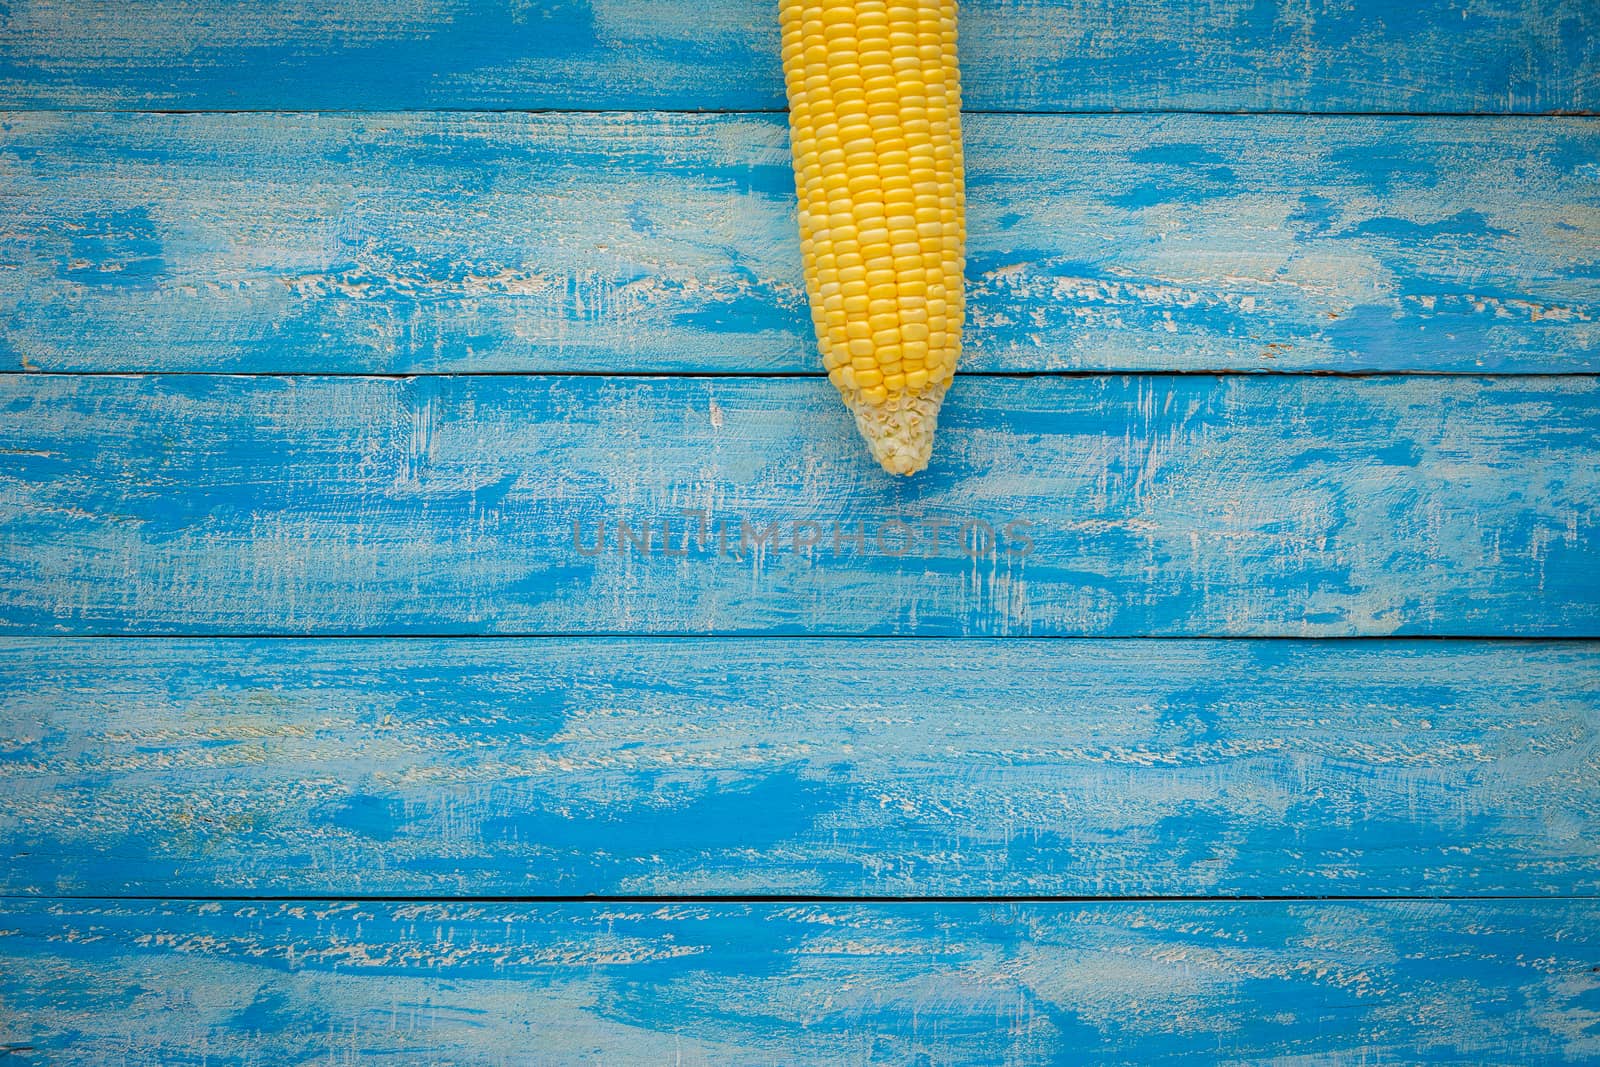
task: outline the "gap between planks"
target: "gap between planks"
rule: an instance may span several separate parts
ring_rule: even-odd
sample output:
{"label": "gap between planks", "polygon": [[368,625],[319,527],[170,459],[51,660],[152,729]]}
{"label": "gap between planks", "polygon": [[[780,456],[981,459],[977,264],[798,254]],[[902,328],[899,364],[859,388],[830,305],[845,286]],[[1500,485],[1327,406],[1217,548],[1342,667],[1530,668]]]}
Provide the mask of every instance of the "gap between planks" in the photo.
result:
{"label": "gap between planks", "polygon": [[675,631],[659,632],[585,630],[581,631],[451,631],[427,633],[403,632],[265,632],[261,633],[151,632],[110,631],[56,635],[11,633],[6,638],[33,640],[49,637],[60,643],[128,640],[233,642],[256,641],[512,641],[545,642],[588,640],[771,642],[903,642],[1108,643],[1135,641],[1156,643],[1261,642],[1315,644],[1418,643],[1561,645],[1579,646],[1600,643],[1600,633],[1554,636],[1531,634],[1434,633],[1422,634],[1356,634],[1316,636],[1285,634],[1190,633],[1176,634],[1143,633],[1111,636],[1079,633],[999,635],[988,634],[842,633],[747,633]]}
{"label": "gap between planks", "polygon": [[[66,106],[58,107],[0,108],[0,114],[25,116],[58,114],[187,116],[194,115],[325,115],[360,117],[380,117],[411,114],[492,115],[597,115],[732,116],[787,115],[787,108],[562,108],[472,107],[411,107],[387,109],[302,108],[298,109],[270,108],[99,108]],[[962,108],[961,116],[1134,116],[1195,115],[1204,116],[1336,118],[1341,117],[1385,118],[1518,119],[1541,118],[1600,118],[1600,110],[1572,109],[1535,111],[1353,110],[1155,108],[1129,108],[1037,109]]]}
{"label": "gap between planks", "polygon": [[[304,378],[385,380],[507,378],[545,379],[592,378],[626,381],[679,380],[827,380],[825,371],[681,371],[615,372],[593,369],[556,370],[434,371],[383,372],[337,371],[72,370],[0,369],[0,378],[242,378],[275,379]],[[1053,370],[956,372],[962,380],[998,379],[1201,378],[1298,379],[1303,378],[1358,379],[1586,379],[1600,378],[1595,371],[1535,371],[1425,370],[1215,369],[1193,368],[1169,369],[1149,368],[1119,369],[1076,368]]]}
{"label": "gap between planks", "polygon": [[1220,895],[1189,894],[1075,895],[1023,894],[1010,895],[682,894],[506,895],[374,894],[118,894],[30,894],[0,893],[0,902],[60,902],[289,903],[426,904],[770,904],[932,905],[967,904],[1281,903],[1526,902],[1600,901],[1597,894],[1254,894]]}

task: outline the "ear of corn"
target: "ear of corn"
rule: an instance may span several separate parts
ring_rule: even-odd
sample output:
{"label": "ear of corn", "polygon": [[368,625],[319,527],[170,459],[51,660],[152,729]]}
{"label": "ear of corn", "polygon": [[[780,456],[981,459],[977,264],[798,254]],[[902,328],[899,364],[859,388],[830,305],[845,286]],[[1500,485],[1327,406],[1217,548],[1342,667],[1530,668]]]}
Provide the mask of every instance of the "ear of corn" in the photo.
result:
{"label": "ear of corn", "polygon": [[782,41],[808,298],[824,364],[878,461],[891,473],[910,474],[928,465],[940,405],[956,368],[962,326],[965,223],[955,0],[781,0]]}

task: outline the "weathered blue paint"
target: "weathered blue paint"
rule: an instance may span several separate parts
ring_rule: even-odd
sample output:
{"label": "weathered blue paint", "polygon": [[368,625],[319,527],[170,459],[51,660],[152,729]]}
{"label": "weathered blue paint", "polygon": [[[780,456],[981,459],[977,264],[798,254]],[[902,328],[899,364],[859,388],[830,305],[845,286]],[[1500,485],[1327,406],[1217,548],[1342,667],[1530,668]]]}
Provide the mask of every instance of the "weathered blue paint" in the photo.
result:
{"label": "weathered blue paint", "polygon": [[1594,894],[1600,891],[1600,647],[1587,643],[667,639],[173,641],[35,638],[0,641],[0,894],[589,895],[1371,895]]}
{"label": "weathered blue paint", "polygon": [[1593,1063],[1600,1055],[1594,1015],[1600,996],[1600,905],[1594,901],[1308,902],[1013,904],[567,904],[130,901],[0,902],[0,1040],[32,1047],[35,1059],[54,1064],[243,1064],[381,1060],[411,1063],[1013,1064],[1202,1062],[1433,1063]]}
{"label": "weathered blue paint", "polygon": [[[1,229],[0,368],[107,371],[381,372],[506,371],[820,373],[801,275],[787,133],[781,116],[543,115],[16,115],[0,117],[0,172],[13,222]],[[961,366],[968,371],[1134,370],[1568,372],[1600,368],[1600,119],[976,115],[967,122],[970,311]]]}
{"label": "weathered blue paint", "polygon": [[945,407],[933,469],[895,481],[872,465],[826,380],[465,377],[8,376],[0,378],[0,624],[13,633],[699,633],[1336,636],[1398,634],[1592,636],[1600,634],[1600,386],[1591,378],[1153,376],[958,380]]}
{"label": "weathered blue paint", "polygon": [[[289,110],[445,108],[775,108],[783,105],[775,4],[769,0],[550,0],[532,5],[509,0],[354,0],[311,6],[276,0],[240,5],[211,0],[13,0],[0,10],[0,106],[18,108]],[[1527,0],[1495,4],[1464,0],[1261,1],[1199,4],[1160,0],[969,0],[962,5],[962,75],[968,107],[1007,110],[1168,109],[1229,111],[1540,112],[1600,109],[1600,13],[1591,0]]]}
{"label": "weathered blue paint", "polygon": [[[0,376],[0,894],[0,945],[0,1061],[65,1063],[705,1063],[1600,1062],[1600,644],[1593,642],[1021,641],[1015,635],[1600,635],[1600,391],[1594,378],[962,378],[951,397],[935,470],[892,484],[867,462],[832,391],[819,380],[640,380],[624,372],[812,373],[782,115],[415,113],[437,108],[781,108],[774,11],[750,0],[263,2],[0,0],[0,107],[44,109],[0,115],[0,370],[306,372],[311,378]],[[1600,9],[1591,0],[1256,2],[973,0],[962,7],[971,207],[969,371],[1600,371],[1600,120],[1483,116],[1600,109]],[[705,903],[626,900],[632,894],[1509,896],[1502,900]],[[781,534],[732,560],[684,542],[687,510]],[[897,549],[931,520],[991,522],[1003,541],[975,553]],[[1213,112],[1458,112],[1462,117],[985,114],[1167,107]],[[599,894],[617,903],[378,902],[363,895]],[[52,108],[335,109],[339,114],[52,114]],[[217,638],[220,634],[518,634],[540,638]],[[315,374],[521,371],[505,378],[336,379]],[[868,523],[859,549],[827,545],[833,521]],[[644,521],[654,530],[648,556],[612,550]],[[197,639],[64,637],[191,632]]]}

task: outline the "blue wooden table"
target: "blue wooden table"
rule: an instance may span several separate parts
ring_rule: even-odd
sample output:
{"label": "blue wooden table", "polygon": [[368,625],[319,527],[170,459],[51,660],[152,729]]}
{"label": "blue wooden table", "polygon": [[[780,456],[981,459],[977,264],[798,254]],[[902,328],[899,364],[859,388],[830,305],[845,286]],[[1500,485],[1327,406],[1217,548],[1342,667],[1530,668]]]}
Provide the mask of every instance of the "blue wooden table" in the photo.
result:
{"label": "blue wooden table", "polygon": [[743,0],[353,0],[311,7],[282,0],[11,0],[0,16],[0,1062],[65,1064],[525,1063],[1600,1063],[1600,117],[1600,9],[1590,0],[1259,2],[971,0],[961,14],[969,186],[969,331],[931,470],[895,481],[872,465],[814,356],[800,263],[773,9]]}

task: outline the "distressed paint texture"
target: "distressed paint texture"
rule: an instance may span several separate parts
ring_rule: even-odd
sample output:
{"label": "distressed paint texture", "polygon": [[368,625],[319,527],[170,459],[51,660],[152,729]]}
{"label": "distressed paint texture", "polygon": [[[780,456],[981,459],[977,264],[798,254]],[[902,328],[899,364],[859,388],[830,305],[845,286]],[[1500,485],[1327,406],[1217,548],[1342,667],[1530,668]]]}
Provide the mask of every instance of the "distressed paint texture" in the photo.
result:
{"label": "distressed paint texture", "polygon": [[0,1039],[30,1046],[51,1064],[244,1064],[386,1059],[411,1063],[1049,1064],[1058,1063],[1574,1063],[1600,1058],[1599,904],[1593,901],[1311,902],[1016,904],[859,904],[199,902],[0,902]]}
{"label": "distressed paint texture", "polygon": [[1240,641],[1187,642],[636,639],[166,641],[44,638],[0,641],[0,891],[7,894],[588,895],[820,894],[833,896],[1593,894],[1600,890],[1600,649],[1590,644]]}
{"label": "distressed paint texture", "polygon": [[[783,105],[775,9],[760,0],[491,0],[345,0],[335,5],[273,0],[244,5],[203,0],[13,0],[0,10],[0,106],[251,110],[452,108],[721,109],[777,108]],[[1202,4],[1157,0],[970,0],[962,6],[962,63],[967,107],[1006,110],[1167,109],[1232,111],[1531,112],[1600,108],[1600,13],[1591,0],[1219,0]]]}
{"label": "distressed paint texture", "polygon": [[[1288,371],[1294,375],[962,378],[951,397],[933,472],[892,484],[865,459],[811,352],[783,115],[644,112],[782,108],[774,10],[753,0],[0,1],[0,373],[0,598],[0,1060],[60,1064],[463,1063],[1600,1063],[1600,645],[1593,641],[1174,640],[1185,636],[1600,636],[1600,381],[1600,253],[1600,119],[1548,117],[1600,108],[1600,7],[1591,0],[1096,0],[971,0],[962,7],[971,231],[968,371]],[[1189,900],[874,900],[870,897],[1207,897]],[[1019,640],[1020,635],[1163,637],[1167,640]],[[1308,378],[1315,371],[1455,374]]]}
{"label": "distressed paint texture", "polygon": [[[130,115],[16,114],[0,118],[0,179],[9,207],[0,238],[0,369],[295,372],[564,371],[820,372],[802,285],[787,130],[780,115]],[[974,115],[967,122],[969,320],[962,359],[966,371],[1126,370],[1583,371],[1600,369],[1600,119]]]}
{"label": "distressed paint texture", "polygon": [[1398,634],[1592,636],[1599,632],[1600,389],[1592,378],[1169,376],[958,380],[944,411],[934,469],[913,480],[892,480],[871,464],[825,379],[465,377],[0,376],[0,624],[13,633],[723,633],[1341,636]]}

